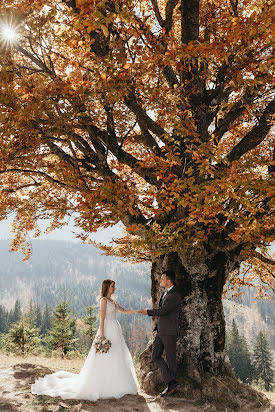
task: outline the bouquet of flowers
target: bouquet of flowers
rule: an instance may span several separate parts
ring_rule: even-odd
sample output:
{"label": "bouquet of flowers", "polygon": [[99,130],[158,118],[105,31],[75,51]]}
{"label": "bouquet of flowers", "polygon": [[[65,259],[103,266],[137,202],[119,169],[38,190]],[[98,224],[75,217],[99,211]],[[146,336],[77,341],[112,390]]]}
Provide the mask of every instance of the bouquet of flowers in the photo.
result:
{"label": "bouquet of flowers", "polygon": [[97,339],[94,344],[94,345],[96,352],[96,353],[100,353],[100,354],[108,352],[111,346],[111,341],[105,338],[97,338]]}

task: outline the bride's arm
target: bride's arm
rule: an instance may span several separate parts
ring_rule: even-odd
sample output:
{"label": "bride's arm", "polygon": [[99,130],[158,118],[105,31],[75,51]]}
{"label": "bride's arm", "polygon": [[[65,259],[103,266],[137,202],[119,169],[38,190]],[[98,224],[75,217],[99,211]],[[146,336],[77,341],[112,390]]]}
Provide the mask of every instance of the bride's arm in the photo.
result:
{"label": "bride's arm", "polygon": [[136,310],[131,310],[125,309],[122,307],[117,303],[116,304],[118,308],[119,312],[126,314],[135,314],[139,312]]}
{"label": "bride's arm", "polygon": [[107,302],[106,298],[101,298],[100,303],[100,311],[99,315],[100,319],[100,338],[103,338],[104,336],[104,323],[106,314],[106,310]]}

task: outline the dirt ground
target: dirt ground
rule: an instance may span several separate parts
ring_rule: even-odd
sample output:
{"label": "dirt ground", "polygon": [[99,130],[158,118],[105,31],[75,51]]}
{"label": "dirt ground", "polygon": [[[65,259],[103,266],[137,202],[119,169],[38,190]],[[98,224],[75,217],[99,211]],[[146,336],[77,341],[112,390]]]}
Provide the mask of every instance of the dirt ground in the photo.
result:
{"label": "dirt ground", "polygon": [[0,412],[63,412],[67,411],[74,412],[151,412],[171,411],[169,412],[180,411],[192,412],[201,411],[211,411],[207,405],[195,406],[192,401],[185,400],[175,397],[164,400],[158,396],[154,397],[146,394],[141,390],[137,396],[127,395],[118,400],[112,399],[99,401],[94,403],[86,401],[81,401],[63,400],[46,396],[40,396],[32,395],[30,391],[30,385],[36,376],[44,374],[47,370],[43,367],[36,367],[33,365],[26,363],[0,369]]}
{"label": "dirt ground", "polygon": [[[176,394],[171,397],[163,399],[159,396],[151,396],[140,390],[137,396],[127,395],[118,400],[112,399],[98,401],[94,403],[89,401],[69,400],[63,400],[60,398],[53,398],[46,396],[31,395],[30,386],[38,376],[42,376],[53,371],[46,365],[36,366],[38,365],[25,362],[15,364],[16,359],[10,359],[10,363],[6,358],[6,365],[1,364],[0,373],[0,412],[160,412],[164,411],[169,412],[200,412],[204,411],[211,412],[231,412],[231,410],[224,408],[221,409],[209,404],[208,402],[200,403],[186,399],[177,397]],[[266,411],[275,411],[275,402],[271,408],[266,409]],[[79,369],[76,365],[72,369]],[[59,367],[54,369],[60,369],[60,364]],[[245,410],[238,412],[246,412]],[[257,412],[251,410],[249,412]]]}

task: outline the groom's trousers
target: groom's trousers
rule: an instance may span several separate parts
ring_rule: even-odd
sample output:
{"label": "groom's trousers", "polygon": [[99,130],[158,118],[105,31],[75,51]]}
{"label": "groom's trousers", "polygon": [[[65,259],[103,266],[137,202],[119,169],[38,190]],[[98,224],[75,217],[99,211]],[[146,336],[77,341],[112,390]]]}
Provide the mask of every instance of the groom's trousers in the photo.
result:
{"label": "groom's trousers", "polygon": [[[176,380],[176,366],[177,368],[176,359],[176,345],[177,335],[161,335],[160,336],[158,332],[152,346],[152,361],[156,362],[162,373],[163,378],[166,384],[167,384],[173,380]],[[163,359],[162,355],[165,349],[167,362]]]}

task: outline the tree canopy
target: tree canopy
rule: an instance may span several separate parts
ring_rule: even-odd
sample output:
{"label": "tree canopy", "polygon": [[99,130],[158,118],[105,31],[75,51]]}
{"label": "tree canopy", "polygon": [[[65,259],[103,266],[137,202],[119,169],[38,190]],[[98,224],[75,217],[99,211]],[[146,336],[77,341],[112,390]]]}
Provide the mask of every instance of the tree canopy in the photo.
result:
{"label": "tree canopy", "polygon": [[[271,30],[273,9],[269,1],[237,0],[224,1],[172,0],[34,0],[27,2],[20,0],[1,0],[0,15],[4,26],[16,31],[16,38],[8,40],[2,28],[0,72],[0,220],[15,212],[13,249],[23,245],[28,232],[34,230],[39,237],[39,219],[50,219],[50,231],[62,225],[66,216],[75,216],[75,224],[82,229],[81,239],[86,241],[92,231],[122,222],[127,232],[109,252],[139,260],[149,260],[160,254],[207,245],[232,250],[237,248],[241,253],[240,261],[251,263],[268,289],[274,280],[271,269],[274,263],[266,250],[274,238],[274,157],[272,122],[275,104],[273,100]],[[240,277],[234,274],[231,283],[240,282]]]}

